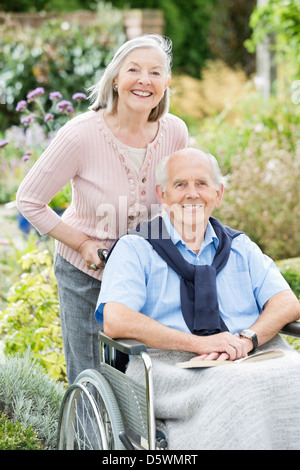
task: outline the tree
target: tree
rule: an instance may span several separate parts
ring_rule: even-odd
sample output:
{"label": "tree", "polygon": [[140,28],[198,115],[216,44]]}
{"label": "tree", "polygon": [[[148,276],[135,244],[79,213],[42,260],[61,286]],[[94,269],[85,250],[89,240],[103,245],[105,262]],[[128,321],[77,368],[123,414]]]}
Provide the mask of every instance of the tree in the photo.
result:
{"label": "tree", "polygon": [[278,60],[290,60],[297,68],[296,73],[299,74],[300,68],[300,0],[273,0],[255,9],[250,20],[250,25],[253,29],[252,37],[246,41],[246,46],[250,52],[254,52],[258,44],[262,42],[266,36],[271,34],[275,36],[274,49],[277,54]]}
{"label": "tree", "polygon": [[214,57],[223,60],[230,66],[240,65],[247,74],[252,74],[255,70],[255,56],[246,49],[244,45],[245,40],[251,36],[252,31],[249,22],[251,14],[256,6],[257,0],[249,0],[246,2],[243,0],[228,0],[225,2],[222,0],[216,0],[215,14],[210,25],[209,44],[210,50]]}
{"label": "tree", "polygon": [[178,0],[175,2],[172,0],[132,0],[128,3],[123,0],[113,0],[112,2],[116,7],[123,8],[160,9],[164,12],[165,22],[165,34],[171,38],[173,43],[174,61],[174,67],[182,70],[199,78],[200,71],[205,61],[210,55],[208,41],[210,22],[214,14],[214,8],[216,0]]}

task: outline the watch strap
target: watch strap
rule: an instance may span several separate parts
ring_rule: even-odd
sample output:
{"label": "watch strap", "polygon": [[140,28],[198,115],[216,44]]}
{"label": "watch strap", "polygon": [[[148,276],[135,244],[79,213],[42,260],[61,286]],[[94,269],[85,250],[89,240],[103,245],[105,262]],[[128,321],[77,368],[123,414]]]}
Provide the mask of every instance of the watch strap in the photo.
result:
{"label": "watch strap", "polygon": [[258,347],[258,339],[256,333],[252,330],[247,329],[240,332],[240,336],[244,337],[248,339],[251,339],[253,345],[253,349],[249,352],[251,353],[255,351]]}

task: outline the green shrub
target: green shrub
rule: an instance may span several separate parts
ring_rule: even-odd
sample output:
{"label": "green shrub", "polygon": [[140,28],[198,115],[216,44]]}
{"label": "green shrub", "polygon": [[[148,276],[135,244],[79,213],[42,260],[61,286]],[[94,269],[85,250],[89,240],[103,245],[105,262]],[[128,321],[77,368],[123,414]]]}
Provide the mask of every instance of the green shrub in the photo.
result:
{"label": "green shrub", "polygon": [[18,423],[14,423],[7,419],[7,417],[2,413],[0,416],[0,450],[43,450],[43,446],[37,438],[36,434],[32,428],[30,427],[26,429],[22,424]]}
{"label": "green shrub", "polygon": [[277,265],[282,274],[285,278],[294,292],[296,296],[300,299],[300,258],[294,258],[292,259],[288,259],[280,261],[277,262]]}
{"label": "green shrub", "polygon": [[18,422],[27,429],[33,429],[42,443],[45,449],[54,449],[56,445],[57,427],[61,402],[65,391],[64,385],[60,382],[54,381],[33,358],[32,354],[29,350],[22,354],[17,354],[4,356],[4,360],[0,364],[0,410],[12,421],[16,424]]}
{"label": "green shrub", "polygon": [[77,92],[85,92],[87,87],[94,83],[100,71],[106,66],[114,51],[125,39],[123,30],[122,17],[119,12],[111,8],[110,4],[99,3],[99,12],[95,12],[95,21],[91,24],[81,26],[76,21],[64,22],[62,18],[46,21],[38,28],[17,28],[0,25],[0,83],[5,83],[5,106],[0,107],[0,127],[5,128],[10,124],[18,122],[18,117],[14,110],[17,102],[26,98],[26,94],[38,86],[44,88],[46,93],[53,91],[60,91],[64,97],[70,97]]}
{"label": "green shrub", "polygon": [[27,12],[38,11],[70,11],[82,8],[88,8],[95,5],[93,0],[68,0],[68,2],[61,2],[61,0],[52,0],[50,3],[49,0],[1,0],[1,7],[3,11],[14,12],[22,12],[29,11]]}
{"label": "green shrub", "polygon": [[222,203],[215,213],[224,223],[244,231],[268,254],[274,259],[282,259],[300,256],[300,204],[300,188],[299,184],[300,174],[300,116],[299,111],[289,95],[273,98],[262,106],[261,97],[252,93],[240,104],[229,108],[217,116],[206,120],[202,125],[196,138],[200,147],[210,152],[217,158],[224,173],[229,175],[228,183]]}
{"label": "green shrub", "polygon": [[291,152],[283,145],[280,149],[276,141],[265,142],[261,147],[262,152],[260,156],[251,137],[247,151],[247,159],[231,158],[231,169],[232,173],[229,178],[229,184],[224,196],[222,207],[220,207],[220,216],[226,223],[246,232],[262,249],[274,259],[281,259],[299,256],[300,252],[300,228],[298,223],[300,216],[300,188],[298,184],[300,176],[300,145],[295,154]]}
{"label": "green shrub", "polygon": [[42,250],[31,244],[31,250],[22,254],[17,262],[19,273],[11,280],[12,284],[7,294],[5,308],[0,313],[0,336],[5,339],[4,353],[8,354],[26,351],[29,347],[34,356],[54,379],[65,379],[65,366],[59,314],[59,305],[56,281],[53,270],[53,255],[48,249]]}
{"label": "green shrub", "polygon": [[33,429],[45,449],[55,449],[56,445],[57,427],[61,403],[65,390],[64,384],[54,381],[33,358],[32,353],[28,350],[23,354],[6,355],[0,363],[0,409],[9,419],[15,423],[19,423],[30,432]]}

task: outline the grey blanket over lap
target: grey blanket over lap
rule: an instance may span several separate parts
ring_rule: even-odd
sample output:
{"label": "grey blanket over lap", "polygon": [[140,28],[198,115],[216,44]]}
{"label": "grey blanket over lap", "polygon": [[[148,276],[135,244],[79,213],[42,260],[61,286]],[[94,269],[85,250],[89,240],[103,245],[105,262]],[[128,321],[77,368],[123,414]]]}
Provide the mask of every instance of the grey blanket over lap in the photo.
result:
{"label": "grey blanket over lap", "polygon": [[[151,351],[150,355],[153,363],[155,400],[155,412],[159,427],[163,427],[167,435],[169,449],[182,450],[300,450],[300,354],[296,352],[279,335],[260,349],[270,349],[277,348],[284,349],[286,353],[284,357],[253,363],[201,369],[180,369],[174,366],[176,362],[188,360],[192,355],[188,353],[168,351]],[[126,373],[140,382],[144,381],[144,367],[139,356],[133,356]]]}

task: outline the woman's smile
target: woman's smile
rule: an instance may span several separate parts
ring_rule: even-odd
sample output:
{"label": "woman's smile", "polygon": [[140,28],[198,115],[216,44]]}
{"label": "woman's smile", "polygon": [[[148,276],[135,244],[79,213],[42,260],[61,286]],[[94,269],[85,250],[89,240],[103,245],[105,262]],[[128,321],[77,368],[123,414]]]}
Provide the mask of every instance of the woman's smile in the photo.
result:
{"label": "woman's smile", "polygon": [[139,97],[142,98],[148,98],[153,95],[152,94],[152,93],[148,91],[138,90],[137,91],[136,89],[131,91],[134,95]]}

